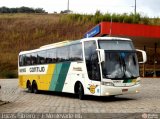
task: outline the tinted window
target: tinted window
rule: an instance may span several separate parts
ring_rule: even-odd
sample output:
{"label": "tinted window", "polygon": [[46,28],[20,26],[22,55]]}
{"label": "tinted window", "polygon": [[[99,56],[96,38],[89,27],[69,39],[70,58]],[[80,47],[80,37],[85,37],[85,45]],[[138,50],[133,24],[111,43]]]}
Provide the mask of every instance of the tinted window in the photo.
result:
{"label": "tinted window", "polygon": [[47,49],[47,54],[46,63],[55,63],[56,61],[56,49],[49,49],[48,51]]}
{"label": "tinted window", "polygon": [[40,51],[32,53],[28,53],[28,54],[22,56],[21,54],[19,57],[19,65],[22,66],[22,65],[24,66],[31,65],[46,64],[59,62],[70,61],[75,61],[84,59],[82,57],[82,45],[80,44],[76,44],[74,45],[62,47],[51,49],[46,50],[44,51]]}
{"label": "tinted window", "polygon": [[30,58],[31,54],[26,54],[25,61],[26,59],[26,65],[31,65],[31,61]]}
{"label": "tinted window", "polygon": [[45,64],[46,62],[46,51],[40,51],[39,53],[38,51],[37,58],[37,63],[40,64]]}
{"label": "tinted window", "polygon": [[120,40],[99,40],[99,46],[101,49],[108,50],[134,50],[134,47],[131,41],[127,41],[126,39],[126,41]]}
{"label": "tinted window", "polygon": [[24,66],[24,55],[20,55],[19,58],[19,64],[20,66]]}
{"label": "tinted window", "polygon": [[69,51],[70,55],[70,59],[71,61],[82,60],[82,45],[80,44],[74,44],[76,45],[71,45],[70,48],[70,53]]}
{"label": "tinted window", "polygon": [[92,54],[95,52],[96,52],[96,45],[95,41],[87,41],[87,43],[86,41],[84,45],[85,55],[85,59],[88,60],[92,60],[90,59]]}
{"label": "tinted window", "polygon": [[57,60],[58,62],[69,61],[69,55],[68,57],[69,51],[68,53],[69,49],[67,45],[66,47],[63,47],[57,48]]}
{"label": "tinted window", "polygon": [[24,66],[27,65],[26,56],[27,55],[23,55]]}
{"label": "tinted window", "polygon": [[32,65],[36,65],[37,63],[37,53],[31,53],[31,58],[30,56],[31,64]]}

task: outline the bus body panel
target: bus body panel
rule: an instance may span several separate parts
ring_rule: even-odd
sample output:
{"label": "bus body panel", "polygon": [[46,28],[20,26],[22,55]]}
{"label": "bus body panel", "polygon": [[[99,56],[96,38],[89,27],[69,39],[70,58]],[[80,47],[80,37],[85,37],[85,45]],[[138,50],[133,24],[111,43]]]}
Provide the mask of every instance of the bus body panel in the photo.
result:
{"label": "bus body panel", "polygon": [[[34,79],[35,80],[37,84],[39,90],[49,90],[51,80],[55,70],[55,64],[51,64],[49,65],[41,65],[33,66],[29,66],[25,68],[21,67],[20,69],[19,67],[19,70],[24,69],[27,71],[24,73],[20,73],[19,71],[19,85],[23,88],[28,88],[26,87],[27,81],[30,81],[31,85]],[[45,67],[45,72],[31,72],[29,71],[33,70],[33,68],[36,68],[39,67],[40,69]]]}
{"label": "bus body panel", "polygon": [[[74,93],[74,87],[76,82],[78,81],[82,83],[84,89],[84,93],[87,95],[96,95],[100,96],[100,83],[99,81],[95,81],[88,79],[88,75],[84,72],[86,72],[85,65],[83,62],[75,62],[69,63],[68,61],[68,63],[50,64],[47,66],[46,67],[46,72],[40,72],[42,73],[36,72],[28,74],[30,72],[22,73],[19,72],[19,83],[20,87],[24,88],[28,88],[26,86],[28,80],[32,83],[34,79],[36,82],[39,90],[54,91],[63,92]],[[30,66],[26,68],[25,69],[25,70],[29,71],[29,69],[36,67],[40,67],[38,68],[44,67],[44,65],[40,65],[36,66]],[[22,66],[19,70],[22,69],[24,69]],[[40,73],[39,74],[39,75],[36,74]]]}
{"label": "bus body panel", "polygon": [[86,85],[83,83],[85,80],[84,73],[85,69],[83,61],[78,61],[80,62],[72,62],[70,65],[66,79],[64,85],[62,92],[65,92],[74,93],[74,89],[75,83],[79,81],[80,82],[81,82],[84,87]]}

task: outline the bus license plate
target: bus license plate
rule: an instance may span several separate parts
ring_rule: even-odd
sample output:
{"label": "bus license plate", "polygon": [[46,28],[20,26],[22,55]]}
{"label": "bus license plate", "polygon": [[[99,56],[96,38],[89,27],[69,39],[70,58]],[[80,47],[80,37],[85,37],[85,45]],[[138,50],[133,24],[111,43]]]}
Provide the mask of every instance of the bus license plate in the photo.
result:
{"label": "bus license plate", "polygon": [[127,92],[129,90],[127,89],[122,89],[122,92]]}

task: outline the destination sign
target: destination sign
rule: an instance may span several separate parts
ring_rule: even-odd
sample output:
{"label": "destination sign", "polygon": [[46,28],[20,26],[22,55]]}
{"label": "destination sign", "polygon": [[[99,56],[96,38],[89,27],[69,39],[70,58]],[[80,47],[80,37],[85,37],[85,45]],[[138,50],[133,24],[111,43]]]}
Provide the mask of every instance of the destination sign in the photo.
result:
{"label": "destination sign", "polygon": [[84,38],[93,37],[100,33],[100,25],[98,25],[92,29],[84,35]]}

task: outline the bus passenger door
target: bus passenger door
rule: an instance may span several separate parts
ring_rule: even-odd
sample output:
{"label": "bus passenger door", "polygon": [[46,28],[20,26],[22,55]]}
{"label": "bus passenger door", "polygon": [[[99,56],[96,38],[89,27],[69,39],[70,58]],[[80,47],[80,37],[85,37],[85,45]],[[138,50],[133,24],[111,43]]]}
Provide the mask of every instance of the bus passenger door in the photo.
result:
{"label": "bus passenger door", "polygon": [[87,87],[89,90],[88,94],[89,93],[95,95],[100,95],[100,80],[101,82],[100,70],[98,62],[98,54],[96,50],[97,48],[96,46],[96,42],[94,41],[88,41],[84,42],[84,49],[85,57],[86,67],[88,75],[89,80],[86,80]]}

